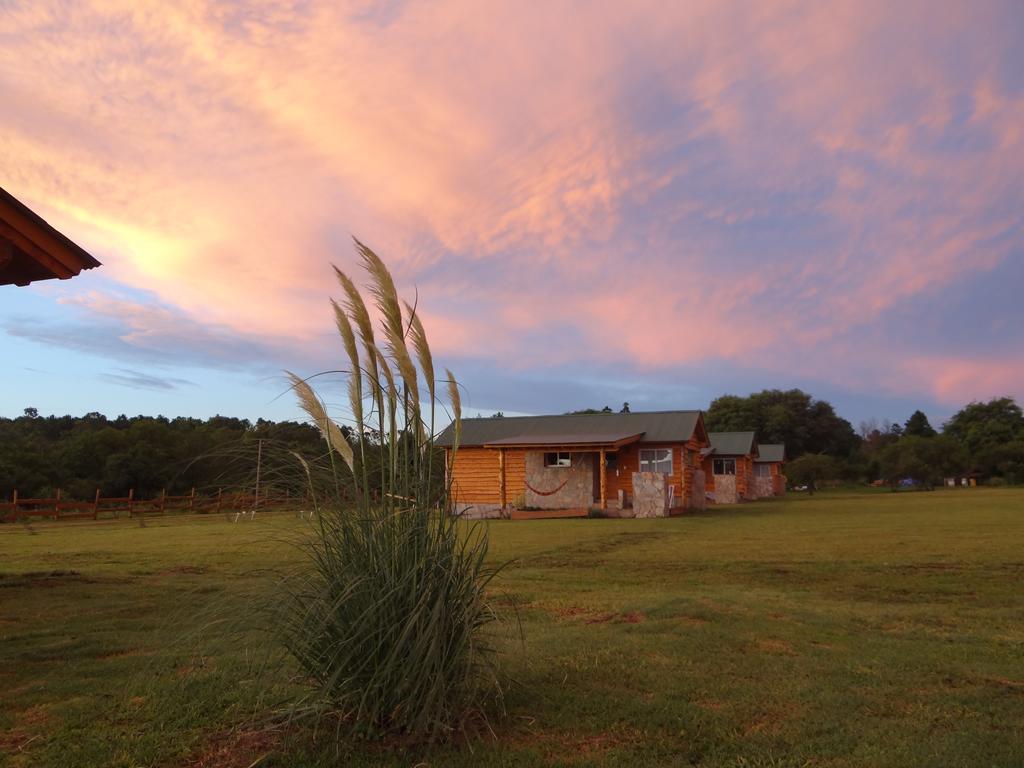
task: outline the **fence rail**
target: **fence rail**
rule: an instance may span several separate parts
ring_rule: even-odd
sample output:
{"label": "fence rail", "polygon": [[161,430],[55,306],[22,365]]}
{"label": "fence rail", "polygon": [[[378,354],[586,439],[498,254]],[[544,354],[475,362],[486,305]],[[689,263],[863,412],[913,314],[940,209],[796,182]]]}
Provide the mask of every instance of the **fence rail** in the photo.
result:
{"label": "fence rail", "polygon": [[164,490],[159,496],[148,499],[136,499],[133,488],[125,497],[102,497],[98,489],[92,501],[64,500],[58,488],[53,498],[20,498],[15,490],[10,501],[0,501],[0,522],[14,522],[20,519],[47,518],[54,520],[109,517],[118,518],[125,512],[128,517],[145,516],[161,516],[171,513],[204,513],[226,511],[265,509],[307,502],[307,497],[284,494],[261,494],[218,491],[216,495],[205,496],[197,495],[194,488],[188,495],[168,495]]}

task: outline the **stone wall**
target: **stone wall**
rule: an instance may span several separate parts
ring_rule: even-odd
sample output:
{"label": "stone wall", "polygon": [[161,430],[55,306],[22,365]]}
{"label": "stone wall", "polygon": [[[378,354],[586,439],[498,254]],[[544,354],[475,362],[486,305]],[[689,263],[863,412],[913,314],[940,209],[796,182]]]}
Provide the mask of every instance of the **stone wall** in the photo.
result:
{"label": "stone wall", "polygon": [[[526,506],[541,509],[587,509],[595,505],[594,498],[594,453],[571,453],[572,467],[544,467],[544,451],[527,451],[525,459],[525,469],[526,483],[525,500]],[[544,492],[558,490],[549,496],[534,492],[531,488]]]}
{"label": "stone wall", "polygon": [[738,503],[736,475],[714,475],[714,499],[716,503]]}
{"label": "stone wall", "polygon": [[634,472],[632,476],[633,484],[633,506],[634,516],[639,518],[664,517],[668,516],[668,507],[667,476],[659,472]]}
{"label": "stone wall", "polygon": [[756,498],[762,498],[774,496],[774,486],[773,477],[769,476],[756,476],[754,486]]}
{"label": "stone wall", "polygon": [[461,517],[468,520],[495,519],[507,518],[509,516],[507,510],[503,510],[499,504],[493,504],[454,503],[452,506],[452,512],[454,516]]}

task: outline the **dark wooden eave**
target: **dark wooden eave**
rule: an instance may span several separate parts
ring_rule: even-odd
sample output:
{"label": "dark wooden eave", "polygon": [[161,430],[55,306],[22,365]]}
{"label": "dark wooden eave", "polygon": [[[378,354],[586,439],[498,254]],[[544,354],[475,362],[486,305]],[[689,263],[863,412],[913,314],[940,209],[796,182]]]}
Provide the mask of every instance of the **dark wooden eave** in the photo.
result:
{"label": "dark wooden eave", "polygon": [[27,285],[34,281],[50,279],[68,279],[77,275],[83,270],[100,266],[100,262],[83,249],[50,225],[42,218],[5,190],[0,187],[0,285]]}

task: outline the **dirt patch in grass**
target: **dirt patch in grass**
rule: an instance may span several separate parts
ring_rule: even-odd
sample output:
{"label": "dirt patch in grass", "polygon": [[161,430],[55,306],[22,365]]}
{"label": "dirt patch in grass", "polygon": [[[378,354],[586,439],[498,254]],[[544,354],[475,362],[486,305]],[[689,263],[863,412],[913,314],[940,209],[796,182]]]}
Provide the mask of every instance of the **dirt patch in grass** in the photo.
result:
{"label": "dirt patch in grass", "polygon": [[753,645],[758,652],[774,655],[793,656],[797,655],[795,649],[787,642],[782,640],[770,638],[762,638],[755,641]]}
{"label": "dirt patch in grass", "polygon": [[32,745],[41,741],[43,728],[48,725],[53,718],[46,705],[37,705],[16,714],[13,726],[5,732],[0,732],[0,755],[16,755],[23,752]]}
{"label": "dirt patch in grass", "polygon": [[547,761],[553,765],[567,765],[599,759],[611,750],[642,745],[646,739],[646,733],[641,729],[631,726],[623,726],[609,731],[594,733],[581,733],[540,729],[516,735],[508,740],[514,749],[533,749],[543,754]]}
{"label": "dirt patch in grass", "polygon": [[617,623],[638,624],[646,621],[646,615],[637,611],[623,613],[617,612],[600,611],[574,606],[544,609],[549,613],[564,619],[573,620],[578,620],[585,624],[596,624]]}
{"label": "dirt patch in grass", "polygon": [[209,570],[206,566],[180,565],[159,572],[154,575],[160,577],[189,574],[198,575],[206,574]]}
{"label": "dirt patch in grass", "polygon": [[104,660],[139,656],[148,655],[152,655],[152,652],[144,652],[137,648],[123,648],[119,649],[114,649],[96,654],[93,658],[100,660]]}
{"label": "dirt patch in grass", "polygon": [[31,587],[40,587],[55,586],[71,582],[88,583],[94,583],[93,579],[86,578],[80,572],[73,570],[53,570],[51,571],[36,571],[20,573],[0,573],[0,588]]}
{"label": "dirt patch in grass", "polygon": [[257,765],[274,752],[284,734],[279,730],[229,730],[212,735],[202,749],[186,760],[184,764],[188,768],[248,768]]}
{"label": "dirt patch in grass", "polygon": [[625,549],[641,545],[664,537],[665,533],[655,532],[623,532],[616,535],[583,544],[577,544],[571,547],[565,547],[546,553],[524,558],[520,562],[523,567],[581,567],[590,568],[602,564],[601,557]]}

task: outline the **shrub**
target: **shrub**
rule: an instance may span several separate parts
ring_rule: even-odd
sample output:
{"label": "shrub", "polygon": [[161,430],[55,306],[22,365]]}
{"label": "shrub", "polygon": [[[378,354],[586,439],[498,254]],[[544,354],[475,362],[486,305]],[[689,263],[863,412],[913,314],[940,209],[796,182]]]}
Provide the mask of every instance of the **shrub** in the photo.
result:
{"label": "shrub", "polygon": [[[488,546],[487,528],[479,523],[467,528],[449,513],[450,486],[437,479],[432,415],[441,405],[436,395],[432,358],[423,328],[413,306],[400,306],[391,275],[377,255],[356,240],[357,251],[371,278],[369,292],[382,319],[384,352],[378,344],[365,302],[353,282],[339,270],[337,275],[345,294],[344,305],[332,301],[338,329],[349,361],[348,397],[355,424],[350,441],[330,418],[322,401],[306,381],[289,373],[301,403],[329,445],[334,474],[347,474],[348,487],[355,486],[355,500],[347,502],[324,488],[304,461],[316,510],[315,534],[306,547],[306,567],[286,584],[278,619],[285,645],[312,685],[312,692],[295,710],[338,717],[361,735],[373,737],[397,733],[433,740],[443,739],[484,707],[486,698],[500,696],[492,649],[483,632],[497,617],[484,592],[495,571],[484,564]],[[458,385],[448,370],[447,385],[457,444],[461,421]],[[420,399],[420,374],[425,380],[427,402]],[[377,424],[366,423],[372,413]]]}

